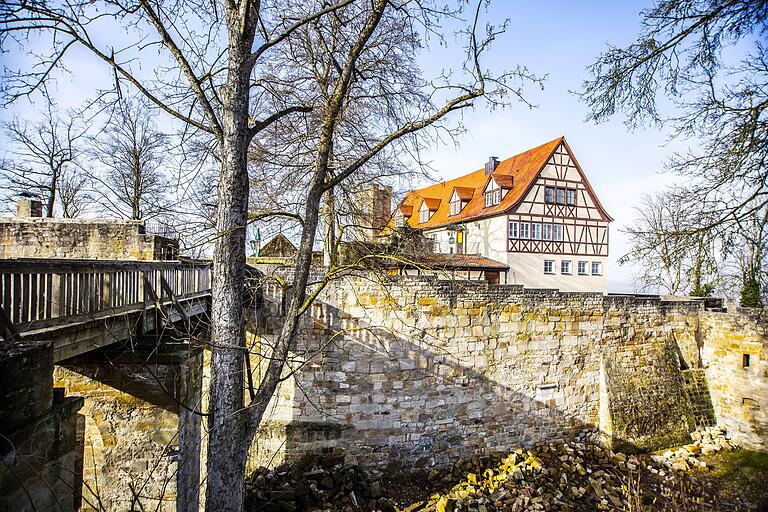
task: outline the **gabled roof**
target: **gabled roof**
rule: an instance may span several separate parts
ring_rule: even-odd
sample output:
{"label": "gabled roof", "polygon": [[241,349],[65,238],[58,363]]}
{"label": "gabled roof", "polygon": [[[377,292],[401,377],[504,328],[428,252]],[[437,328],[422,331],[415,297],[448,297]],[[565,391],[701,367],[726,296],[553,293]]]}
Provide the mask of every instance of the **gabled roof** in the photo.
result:
{"label": "gabled roof", "polygon": [[[458,186],[453,189],[458,196],[462,201],[469,201],[473,197],[474,193],[474,188],[470,187],[462,187]],[[451,197],[454,195],[451,193]]]}
{"label": "gabled roof", "polygon": [[491,175],[505,189],[511,180],[515,184],[498,205],[486,208],[483,193],[476,193],[458,215],[450,216],[449,200],[454,188],[469,188],[482,191],[490,179],[483,168],[463,176],[409,192],[401,202],[401,206],[418,205],[430,198],[445,198],[428,222],[420,224],[417,214],[409,217],[409,223],[414,227],[429,228],[466,220],[491,216],[504,212],[523,199],[528,190],[559,144],[565,140],[562,136],[551,141],[502,161],[498,165]]}
{"label": "gabled roof", "polygon": [[399,211],[405,216],[406,216],[410,217],[413,211],[413,205],[411,205],[401,204],[398,208]]}
{"label": "gabled roof", "polygon": [[437,211],[439,208],[441,204],[441,199],[437,198],[432,198],[426,197],[422,200],[426,205],[429,211]]}
{"label": "gabled roof", "polygon": [[509,189],[513,188],[514,182],[514,175],[507,175],[492,173],[492,177],[496,183],[500,187]]}
{"label": "gabled roof", "polygon": [[296,246],[281,233],[273,238],[262,247],[259,253],[260,256],[265,257],[293,257],[298,252]]}

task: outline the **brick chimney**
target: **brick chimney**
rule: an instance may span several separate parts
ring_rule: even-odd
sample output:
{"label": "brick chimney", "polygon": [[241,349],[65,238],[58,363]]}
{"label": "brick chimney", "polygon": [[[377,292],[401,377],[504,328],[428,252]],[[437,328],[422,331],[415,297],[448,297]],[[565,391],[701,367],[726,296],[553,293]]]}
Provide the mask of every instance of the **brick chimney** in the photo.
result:
{"label": "brick chimney", "polygon": [[499,164],[499,160],[498,157],[492,156],[490,158],[489,156],[489,160],[485,165],[485,175],[488,175],[494,172],[496,168]]}
{"label": "brick chimney", "polygon": [[19,195],[19,199],[17,201],[17,217],[23,218],[38,217],[42,217],[42,202],[29,193],[24,193]]}

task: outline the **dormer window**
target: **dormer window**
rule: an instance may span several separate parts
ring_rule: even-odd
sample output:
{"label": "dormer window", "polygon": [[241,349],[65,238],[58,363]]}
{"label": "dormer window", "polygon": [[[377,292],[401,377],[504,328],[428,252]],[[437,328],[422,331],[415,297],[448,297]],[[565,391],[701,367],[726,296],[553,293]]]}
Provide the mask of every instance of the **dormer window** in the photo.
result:
{"label": "dormer window", "polygon": [[404,221],[404,217],[401,212],[397,212],[394,219],[395,227],[399,228],[404,226],[405,222]]}
{"label": "dormer window", "polygon": [[438,210],[440,204],[440,200],[431,198],[424,198],[422,202],[421,206],[419,210],[419,223],[422,224],[427,223],[435,212]]}
{"label": "dormer window", "polygon": [[449,200],[449,216],[456,216],[463,210],[472,198],[475,190],[470,187],[454,187]]}
{"label": "dormer window", "polygon": [[462,208],[461,199],[456,199],[458,200],[452,201],[450,203],[450,216],[454,216],[459,214]]}
{"label": "dormer window", "polygon": [[489,181],[485,191],[485,206],[486,208],[497,205],[501,202],[502,194],[502,190],[492,177]]}

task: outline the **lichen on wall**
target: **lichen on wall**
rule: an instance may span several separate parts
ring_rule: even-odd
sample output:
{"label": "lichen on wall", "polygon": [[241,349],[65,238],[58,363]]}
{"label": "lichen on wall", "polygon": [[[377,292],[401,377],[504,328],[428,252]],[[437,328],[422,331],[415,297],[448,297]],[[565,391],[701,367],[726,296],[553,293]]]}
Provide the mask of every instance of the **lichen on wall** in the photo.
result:
{"label": "lichen on wall", "polygon": [[144,233],[144,221],[107,219],[9,218],[1,218],[0,223],[0,259],[21,258],[109,259],[114,260],[151,260],[174,259],[178,257],[178,241]]}
{"label": "lichen on wall", "polygon": [[768,317],[764,311],[743,309],[731,306],[728,313],[705,312],[702,316],[702,329],[704,333],[702,356],[714,408],[718,424],[726,428],[736,442],[750,449],[768,451],[768,330]]}
{"label": "lichen on wall", "polygon": [[[607,438],[624,447],[648,449],[683,439],[695,421],[686,399],[677,339],[694,340],[701,303],[668,303],[658,300],[527,289],[517,286],[495,286],[482,283],[440,281],[429,277],[400,277],[379,283],[366,279],[349,279],[324,291],[305,323],[301,343],[291,358],[302,366],[293,379],[286,381],[271,402],[257,462],[274,464],[319,448],[327,450],[339,447],[355,451],[371,463],[421,466],[450,463],[457,458],[502,451],[513,445],[526,445],[577,436],[599,437],[601,426]],[[319,431],[322,425],[339,425],[332,437]],[[294,432],[279,428],[280,423],[295,425]]]}

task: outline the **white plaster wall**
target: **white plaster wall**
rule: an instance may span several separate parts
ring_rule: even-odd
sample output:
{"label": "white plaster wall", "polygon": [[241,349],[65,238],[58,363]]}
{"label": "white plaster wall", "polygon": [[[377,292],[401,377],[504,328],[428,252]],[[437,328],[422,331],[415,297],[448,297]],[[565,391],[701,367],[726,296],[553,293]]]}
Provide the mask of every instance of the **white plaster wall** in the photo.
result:
{"label": "white plaster wall", "polygon": [[[530,288],[551,288],[563,291],[598,292],[607,293],[607,273],[608,257],[551,255],[524,253],[509,253],[504,261],[511,267],[506,281],[510,284],[520,284]],[[588,261],[587,270],[591,273],[591,265],[593,261],[601,263],[602,275],[598,276],[588,275],[578,275],[578,261]],[[571,260],[572,275],[564,275],[560,273],[560,264],[561,260]],[[544,260],[554,260],[553,266],[554,274],[544,274]]]}
{"label": "white plaster wall", "polygon": [[481,220],[469,223],[465,225],[465,253],[470,254],[478,254],[500,262],[505,262],[507,257],[507,223],[506,216],[503,215],[495,217]]}

